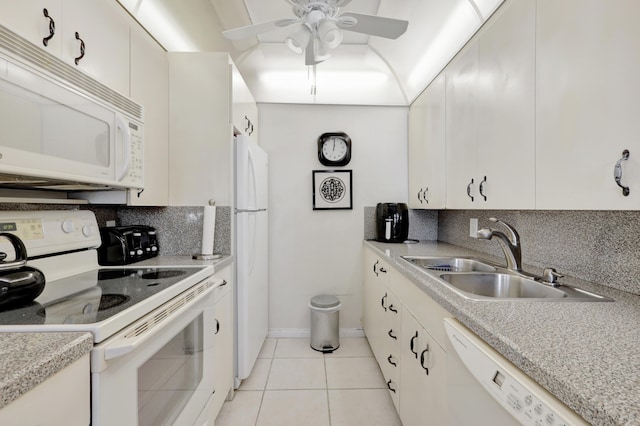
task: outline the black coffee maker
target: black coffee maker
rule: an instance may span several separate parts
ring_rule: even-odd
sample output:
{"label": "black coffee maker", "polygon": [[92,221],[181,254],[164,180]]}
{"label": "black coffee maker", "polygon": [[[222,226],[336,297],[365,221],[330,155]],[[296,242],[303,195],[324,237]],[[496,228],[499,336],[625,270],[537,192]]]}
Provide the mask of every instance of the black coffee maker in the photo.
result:
{"label": "black coffee maker", "polygon": [[376,209],[376,241],[392,243],[401,243],[407,240],[409,227],[408,208],[405,203],[378,203]]}

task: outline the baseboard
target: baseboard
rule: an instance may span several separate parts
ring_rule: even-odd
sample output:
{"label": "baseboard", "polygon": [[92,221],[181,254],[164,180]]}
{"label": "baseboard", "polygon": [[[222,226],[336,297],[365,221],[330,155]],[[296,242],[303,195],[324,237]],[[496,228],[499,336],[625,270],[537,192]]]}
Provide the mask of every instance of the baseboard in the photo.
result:
{"label": "baseboard", "polygon": [[[271,329],[268,333],[268,338],[310,338],[311,333],[309,329]],[[351,338],[358,338],[365,337],[364,330],[360,328],[340,328],[339,333],[340,337]]]}

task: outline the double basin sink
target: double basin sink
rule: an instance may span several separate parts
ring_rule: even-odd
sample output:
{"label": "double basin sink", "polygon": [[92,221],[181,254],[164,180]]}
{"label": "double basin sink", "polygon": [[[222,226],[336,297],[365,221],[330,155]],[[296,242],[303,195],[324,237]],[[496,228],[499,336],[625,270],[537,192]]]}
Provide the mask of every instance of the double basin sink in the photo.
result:
{"label": "double basin sink", "polygon": [[512,301],[516,300],[539,301],[611,301],[613,300],[572,286],[562,285],[556,287],[543,283],[538,279],[521,274],[493,264],[489,262],[470,257],[441,257],[419,256],[401,256],[404,260],[423,271],[438,279],[445,285],[455,292],[468,299],[490,301]]}

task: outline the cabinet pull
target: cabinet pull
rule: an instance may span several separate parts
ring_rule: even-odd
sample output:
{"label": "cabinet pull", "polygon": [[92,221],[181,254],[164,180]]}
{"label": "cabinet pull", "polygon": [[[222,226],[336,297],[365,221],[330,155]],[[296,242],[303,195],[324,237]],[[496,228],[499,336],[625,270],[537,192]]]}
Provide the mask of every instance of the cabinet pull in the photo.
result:
{"label": "cabinet pull", "polygon": [[415,342],[415,341],[418,337],[418,331],[416,331],[414,336],[411,338],[410,343],[410,350],[414,355],[416,359],[418,358],[418,354],[415,350],[414,352]]}
{"label": "cabinet pull", "polygon": [[393,361],[392,355],[391,354],[387,357],[387,361],[390,362],[388,363],[394,366],[395,368],[397,365],[397,363]]}
{"label": "cabinet pull", "polygon": [[474,181],[473,177],[470,182],[467,186],[467,194],[469,198],[470,198],[473,203],[474,200],[474,196],[471,195],[471,186],[473,185]]}
{"label": "cabinet pull", "polygon": [[377,266],[379,262],[377,259],[373,266],[373,271],[377,277],[379,275],[377,269],[376,271],[376,266]]}
{"label": "cabinet pull", "polygon": [[388,336],[395,340],[397,340],[397,336],[393,335],[393,331],[391,328],[388,332]]}
{"label": "cabinet pull", "polygon": [[389,305],[388,309],[392,312],[396,313],[397,315],[398,311],[397,308],[396,310],[393,304],[392,304],[390,305]]}
{"label": "cabinet pull", "polygon": [[385,305],[385,300],[387,297],[387,293],[384,293],[386,294],[382,297],[381,301],[381,305],[386,313],[387,310],[387,307]]}
{"label": "cabinet pull", "polygon": [[429,368],[424,365],[426,356],[424,355],[428,354],[429,350],[428,344],[426,348],[424,351],[423,350],[420,356],[420,362],[421,366],[425,371],[427,376],[428,374],[429,376]]}
{"label": "cabinet pull", "polygon": [[227,285],[229,283],[225,280],[223,280],[223,281],[220,285],[220,287]]}
{"label": "cabinet pull", "polygon": [[254,127],[253,123],[250,123],[250,125],[249,136],[250,134],[251,136],[254,131]]}
{"label": "cabinet pull", "polygon": [[481,182],[479,186],[479,191],[480,195],[484,198],[484,201],[487,201],[487,197],[484,192],[484,185],[487,181],[487,177],[485,175],[484,178]]}
{"label": "cabinet pull", "polygon": [[426,204],[429,204],[429,201],[427,196],[429,189],[427,186],[424,190],[423,194],[423,198]]}
{"label": "cabinet pull", "polygon": [[75,38],[80,41],[80,56],[76,57],[74,60],[75,64],[78,65],[79,65],[80,60],[84,57],[85,53],[85,44],[83,40],[80,37],[78,32],[75,32]]}
{"label": "cabinet pull", "polygon": [[629,186],[624,186],[621,181],[622,179],[622,167],[621,162],[628,160],[630,154],[629,150],[625,149],[622,153],[622,157],[617,161],[614,167],[614,178],[617,185],[622,189],[622,193],[624,196],[628,196],[630,192]]}
{"label": "cabinet pull", "polygon": [[214,334],[217,335],[219,333],[220,329],[220,323],[216,318],[216,330]]}
{"label": "cabinet pull", "polygon": [[396,390],[395,389],[391,387],[392,381],[390,380],[387,381],[387,386],[390,391],[394,393],[396,393]]}
{"label": "cabinet pull", "polygon": [[423,202],[423,191],[421,187],[417,195],[418,200],[420,203],[421,205]]}
{"label": "cabinet pull", "polygon": [[386,275],[387,271],[384,267],[380,267],[379,270],[381,273],[385,273]]}
{"label": "cabinet pull", "polygon": [[49,19],[49,34],[48,36],[43,38],[43,42],[44,46],[48,46],[48,42],[52,39],[55,33],[55,23],[53,19],[49,14],[47,9],[45,8],[44,7],[43,12],[44,16],[48,19]]}

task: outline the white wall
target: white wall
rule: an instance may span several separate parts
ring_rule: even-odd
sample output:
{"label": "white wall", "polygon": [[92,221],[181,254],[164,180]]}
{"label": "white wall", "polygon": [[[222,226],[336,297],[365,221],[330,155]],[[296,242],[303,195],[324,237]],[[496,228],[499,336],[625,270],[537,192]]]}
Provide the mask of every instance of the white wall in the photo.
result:
{"label": "white wall", "polygon": [[[272,335],[290,335],[308,333],[310,321],[308,304],[311,297],[318,294],[333,294],[338,296],[343,305],[340,315],[340,329],[360,329],[362,310],[362,244],[364,229],[364,206],[374,206],[379,202],[407,202],[407,107],[393,107],[260,104],[259,109],[260,144],[270,155],[270,329]],[[328,169],[317,160],[317,139],[323,132],[345,131],[351,138],[353,146],[351,162],[342,169],[353,169],[353,210],[329,211],[313,211],[312,206],[312,170]]]}

